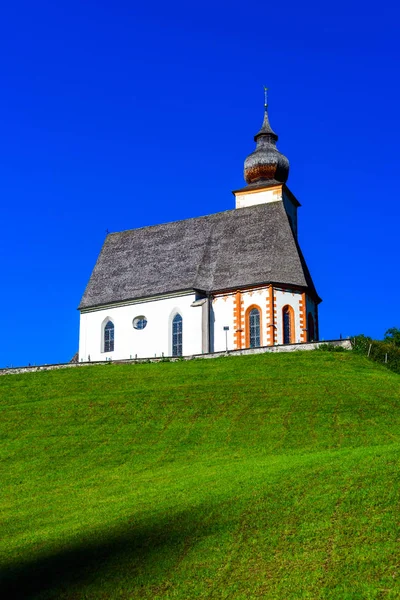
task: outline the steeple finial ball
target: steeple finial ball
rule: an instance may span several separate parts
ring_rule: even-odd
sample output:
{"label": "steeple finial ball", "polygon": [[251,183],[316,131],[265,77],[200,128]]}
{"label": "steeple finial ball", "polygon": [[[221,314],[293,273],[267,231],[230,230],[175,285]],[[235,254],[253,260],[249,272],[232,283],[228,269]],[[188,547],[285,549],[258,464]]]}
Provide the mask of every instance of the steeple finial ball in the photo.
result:
{"label": "steeple finial ball", "polygon": [[254,138],[257,145],[255,150],[246,159],[244,165],[244,179],[248,185],[266,182],[286,183],[289,172],[289,161],[284,155],[280,153],[276,147],[276,143],[278,139],[277,134],[273,131],[269,122],[267,98],[267,88],[264,87],[265,98],[264,105],[264,118],[261,128]]}

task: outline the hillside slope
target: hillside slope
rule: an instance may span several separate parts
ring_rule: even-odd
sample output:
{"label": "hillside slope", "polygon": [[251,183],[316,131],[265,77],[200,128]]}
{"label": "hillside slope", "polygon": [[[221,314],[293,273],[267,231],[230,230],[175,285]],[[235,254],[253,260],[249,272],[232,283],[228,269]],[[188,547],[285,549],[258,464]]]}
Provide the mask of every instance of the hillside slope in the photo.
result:
{"label": "hillside slope", "polygon": [[5,598],[107,599],[272,598],[359,599],[400,598],[399,522],[400,376],[351,353],[314,352],[272,354],[170,363],[95,366],[0,378],[2,459],[2,548]]}

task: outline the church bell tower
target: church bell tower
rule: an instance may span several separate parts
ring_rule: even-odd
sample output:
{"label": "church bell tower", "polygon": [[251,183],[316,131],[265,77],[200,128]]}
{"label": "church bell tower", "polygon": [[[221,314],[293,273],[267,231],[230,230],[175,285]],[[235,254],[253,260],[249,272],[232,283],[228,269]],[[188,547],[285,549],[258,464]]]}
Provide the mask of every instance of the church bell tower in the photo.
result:
{"label": "church bell tower", "polygon": [[254,205],[280,201],[283,202],[294,234],[297,238],[297,208],[301,205],[285,184],[289,175],[289,159],[277,149],[278,136],[270,125],[268,112],[267,89],[265,88],[264,115],[261,128],[254,137],[256,144],[255,150],[246,157],[244,164],[244,178],[247,184],[244,188],[234,191],[236,209],[238,209]]}

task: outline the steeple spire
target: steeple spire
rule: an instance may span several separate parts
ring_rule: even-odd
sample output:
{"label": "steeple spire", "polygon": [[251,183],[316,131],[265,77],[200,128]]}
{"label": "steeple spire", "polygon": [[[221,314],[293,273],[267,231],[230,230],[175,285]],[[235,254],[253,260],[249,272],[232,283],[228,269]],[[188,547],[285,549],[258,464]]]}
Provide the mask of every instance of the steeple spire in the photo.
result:
{"label": "steeple spire", "polygon": [[256,142],[261,135],[265,134],[274,136],[276,142],[278,140],[278,136],[273,130],[269,122],[268,109],[268,88],[264,86],[264,116],[262,126],[258,133],[255,135],[254,139]]}
{"label": "steeple spire", "polygon": [[273,130],[269,122],[269,119],[267,106],[265,106],[264,111],[264,116],[262,126],[258,133],[254,136],[254,140],[257,142],[259,136],[263,135],[268,134],[274,137],[276,142],[278,140],[278,136]]}
{"label": "steeple spire", "polygon": [[268,109],[268,88],[264,87],[264,116],[261,128],[253,138],[257,144],[256,150],[246,158],[244,166],[244,178],[249,185],[265,182],[274,183],[283,183],[287,181],[289,170],[289,160],[277,150],[276,143],[278,139],[278,135],[274,132],[269,122]]}

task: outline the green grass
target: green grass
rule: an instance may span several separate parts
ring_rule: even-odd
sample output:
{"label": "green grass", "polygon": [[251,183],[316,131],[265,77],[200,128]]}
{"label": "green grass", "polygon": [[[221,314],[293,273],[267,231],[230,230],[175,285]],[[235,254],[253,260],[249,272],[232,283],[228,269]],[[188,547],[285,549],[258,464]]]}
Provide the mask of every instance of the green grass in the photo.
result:
{"label": "green grass", "polygon": [[353,353],[301,352],[170,363],[96,366],[0,377],[2,478],[1,535],[4,598],[73,599],[254,599],[400,599],[399,503],[400,499],[400,376]]}

